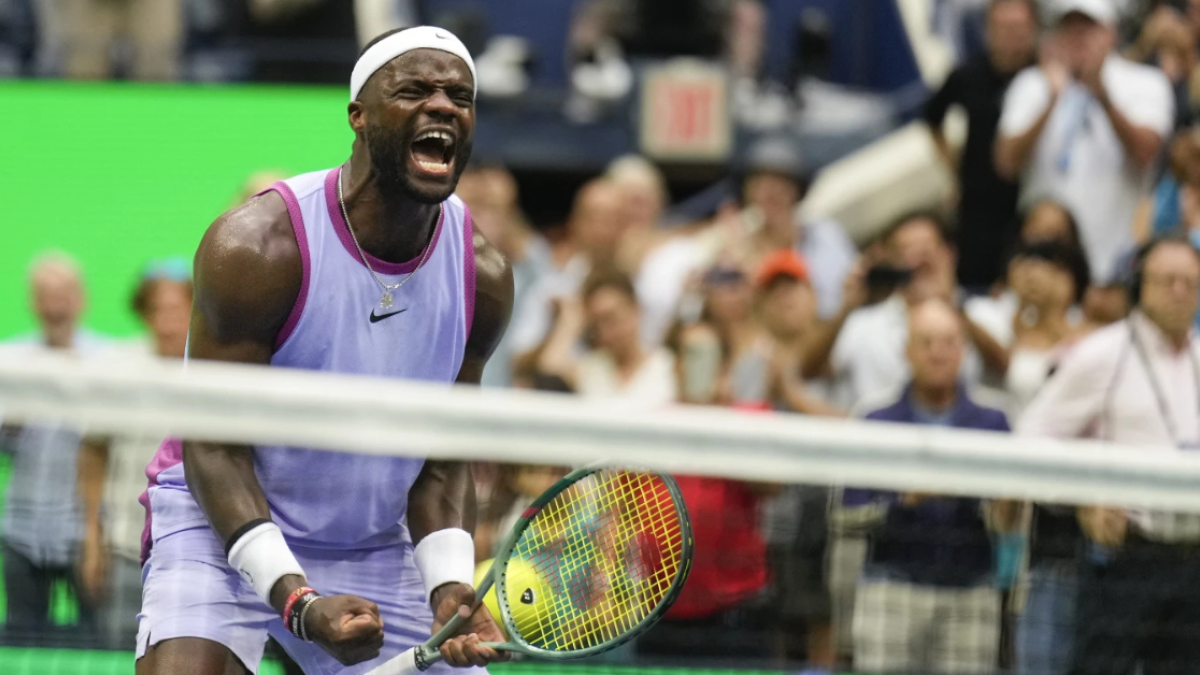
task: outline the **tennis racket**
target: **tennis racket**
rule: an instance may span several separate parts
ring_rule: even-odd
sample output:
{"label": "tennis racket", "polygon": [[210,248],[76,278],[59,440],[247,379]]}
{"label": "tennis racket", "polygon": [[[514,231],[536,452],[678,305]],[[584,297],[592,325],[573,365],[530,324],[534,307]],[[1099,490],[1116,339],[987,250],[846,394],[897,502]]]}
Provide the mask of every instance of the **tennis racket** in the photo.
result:
{"label": "tennis racket", "polygon": [[[571,472],[534,501],[522,515],[500,547],[491,568],[476,589],[477,605],[494,585],[500,616],[508,640],[487,645],[493,648],[551,660],[582,658],[614,649],[652,626],[675,601],[689,573],[692,551],[690,519],[676,482],[660,473],[605,467],[588,467]],[[367,675],[416,675],[442,659],[439,648],[468,618],[457,614],[430,640],[399,655],[370,671]]]}

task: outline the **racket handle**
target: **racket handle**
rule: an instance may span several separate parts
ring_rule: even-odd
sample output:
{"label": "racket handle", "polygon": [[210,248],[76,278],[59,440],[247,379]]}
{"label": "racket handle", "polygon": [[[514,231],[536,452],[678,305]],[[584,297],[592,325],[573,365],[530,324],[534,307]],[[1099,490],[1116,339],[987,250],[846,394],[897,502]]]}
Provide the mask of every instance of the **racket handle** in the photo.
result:
{"label": "racket handle", "polygon": [[421,668],[417,662],[417,650],[425,648],[421,645],[407,650],[368,672],[364,675],[418,675],[435,663],[441,660],[440,654],[436,651],[432,652],[435,656],[422,660],[426,668]]}

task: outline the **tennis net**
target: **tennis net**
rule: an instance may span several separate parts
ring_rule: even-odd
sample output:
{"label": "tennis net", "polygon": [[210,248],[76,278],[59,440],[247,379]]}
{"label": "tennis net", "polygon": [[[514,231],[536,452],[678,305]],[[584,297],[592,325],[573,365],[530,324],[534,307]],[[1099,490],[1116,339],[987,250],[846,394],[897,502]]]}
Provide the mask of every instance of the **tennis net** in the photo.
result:
{"label": "tennis net", "polygon": [[[43,433],[43,447],[52,447],[54,434],[74,434],[78,445],[101,444],[107,449],[107,492],[130,491],[113,472],[140,472],[147,462],[134,456],[166,437],[315,448],[374,455],[449,458],[473,462],[480,503],[479,557],[481,561],[533,496],[570,468],[598,462],[651,468],[677,475],[695,527],[695,563],[685,592],[661,624],[592,668],[675,666],[850,669],[861,672],[1065,672],[1078,634],[1146,629],[1143,650],[1167,652],[1161,623],[1080,622],[1113,581],[1143,589],[1142,596],[1164,598],[1176,641],[1200,643],[1200,608],[1192,621],[1186,579],[1177,578],[1168,556],[1197,569],[1194,589],[1200,589],[1200,547],[1139,536],[1118,514],[1167,511],[1182,520],[1200,512],[1200,458],[1092,442],[1023,438],[985,432],[682,406],[650,411],[544,393],[475,389],[227,364],[136,364],[47,356],[0,364],[0,408],[9,450],[17,434]],[[101,571],[85,537],[56,564],[61,574],[50,628],[34,635],[3,631],[11,661],[43,673],[38,648],[93,647],[133,649],[128,619],[140,601],[138,564],[112,542]],[[28,603],[18,579],[39,579],[27,553],[5,544],[7,602]],[[107,538],[129,537],[137,506],[107,505],[100,522]],[[110,658],[77,657],[68,672],[129,672]],[[36,464],[18,452],[12,456],[10,493],[24,489]],[[58,482],[57,503],[71,509],[83,479]],[[9,509],[5,526],[33,515]],[[95,466],[80,452],[78,476]],[[1118,541],[1092,535],[1117,528]]]}

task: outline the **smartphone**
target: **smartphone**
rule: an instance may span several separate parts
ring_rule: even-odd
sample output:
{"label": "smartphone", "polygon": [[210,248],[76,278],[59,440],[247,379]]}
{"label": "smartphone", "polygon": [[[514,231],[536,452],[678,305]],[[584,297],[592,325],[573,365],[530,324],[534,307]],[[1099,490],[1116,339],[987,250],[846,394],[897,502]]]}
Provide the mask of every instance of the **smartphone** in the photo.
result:
{"label": "smartphone", "polygon": [[902,268],[885,265],[879,265],[869,268],[866,277],[867,288],[871,291],[896,288],[909,284],[912,279],[912,271],[906,268]]}
{"label": "smartphone", "polygon": [[711,402],[715,398],[717,381],[719,376],[722,362],[722,350],[719,341],[715,339],[690,341],[683,349],[682,388],[684,400],[697,403]]}

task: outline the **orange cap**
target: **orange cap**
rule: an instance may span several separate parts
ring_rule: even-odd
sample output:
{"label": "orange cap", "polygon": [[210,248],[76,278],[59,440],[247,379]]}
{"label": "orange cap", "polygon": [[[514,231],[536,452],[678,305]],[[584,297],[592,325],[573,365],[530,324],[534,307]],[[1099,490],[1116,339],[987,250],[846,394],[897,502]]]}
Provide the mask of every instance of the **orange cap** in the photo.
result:
{"label": "orange cap", "polygon": [[804,260],[794,250],[780,250],[767,255],[761,262],[755,278],[756,285],[763,289],[779,276],[784,275],[799,281],[808,282],[809,278],[807,266]]}

